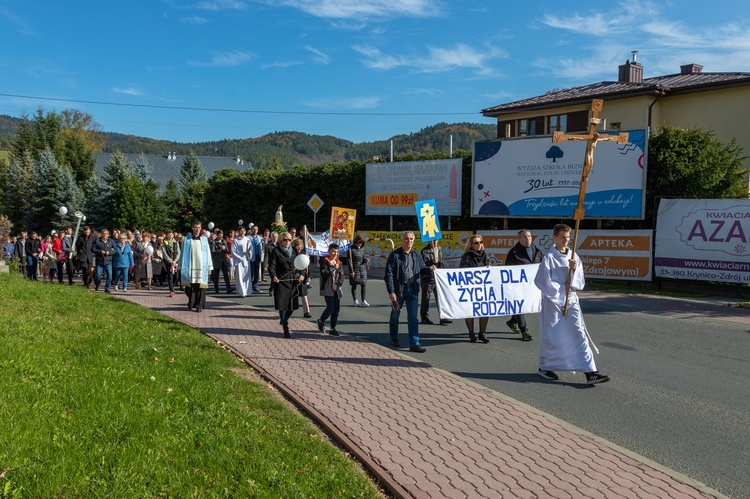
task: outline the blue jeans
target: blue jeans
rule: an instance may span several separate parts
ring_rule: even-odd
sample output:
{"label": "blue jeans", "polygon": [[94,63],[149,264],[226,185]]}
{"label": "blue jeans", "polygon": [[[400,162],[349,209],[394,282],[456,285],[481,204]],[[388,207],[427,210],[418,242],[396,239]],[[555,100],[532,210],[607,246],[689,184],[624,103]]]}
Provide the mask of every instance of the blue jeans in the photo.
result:
{"label": "blue jeans", "polygon": [[107,263],[102,265],[97,264],[95,270],[95,284],[98,289],[103,272],[106,273],[105,291],[109,291],[112,279],[112,263]]}
{"label": "blue jeans", "polygon": [[326,304],[326,308],[323,312],[319,319],[323,324],[330,316],[331,322],[331,329],[335,329],[337,324],[337,320],[339,315],[340,309],[340,300],[339,296],[336,291],[333,296],[324,296]]}
{"label": "blue jeans", "polygon": [[397,296],[397,302],[399,310],[391,310],[389,323],[390,337],[393,340],[398,340],[398,327],[401,308],[406,305],[408,329],[409,341],[410,346],[419,345],[418,322],[418,297],[416,291],[416,286],[403,286],[403,294]]}
{"label": "blue jeans", "polygon": [[116,288],[121,276],[123,280],[123,290],[127,290],[128,283],[128,279],[129,267],[123,267],[119,268],[114,268],[114,272],[113,283]]}
{"label": "blue jeans", "polygon": [[37,257],[26,255],[27,265],[27,272],[26,277],[30,279],[37,280],[37,274],[39,259],[38,255]]}

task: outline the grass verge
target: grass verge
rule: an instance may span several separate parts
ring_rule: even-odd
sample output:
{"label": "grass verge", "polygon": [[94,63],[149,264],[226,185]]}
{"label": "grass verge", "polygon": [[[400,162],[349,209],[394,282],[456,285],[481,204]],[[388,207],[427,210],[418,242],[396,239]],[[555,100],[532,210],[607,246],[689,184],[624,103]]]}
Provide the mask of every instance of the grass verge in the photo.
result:
{"label": "grass verge", "polygon": [[0,497],[288,497],[383,497],[356,462],[332,445],[309,420],[285,406],[263,383],[245,380],[252,370],[201,333],[148,309],[101,294],[93,294],[80,287],[27,281],[18,276],[0,275],[0,422]]}

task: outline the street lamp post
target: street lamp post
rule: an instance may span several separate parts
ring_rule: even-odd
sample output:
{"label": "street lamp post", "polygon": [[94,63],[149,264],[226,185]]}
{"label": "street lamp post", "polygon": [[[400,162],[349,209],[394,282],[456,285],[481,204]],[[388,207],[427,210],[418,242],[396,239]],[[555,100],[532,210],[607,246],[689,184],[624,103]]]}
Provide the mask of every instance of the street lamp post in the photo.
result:
{"label": "street lamp post", "polygon": [[[71,243],[71,250],[69,258],[73,258],[75,251],[75,246],[80,228],[81,222],[86,220],[86,216],[80,211],[75,211],[74,216],[77,218],[77,222],[72,242]],[[61,206],[59,209],[60,214],[64,216],[69,212],[65,206]]]}

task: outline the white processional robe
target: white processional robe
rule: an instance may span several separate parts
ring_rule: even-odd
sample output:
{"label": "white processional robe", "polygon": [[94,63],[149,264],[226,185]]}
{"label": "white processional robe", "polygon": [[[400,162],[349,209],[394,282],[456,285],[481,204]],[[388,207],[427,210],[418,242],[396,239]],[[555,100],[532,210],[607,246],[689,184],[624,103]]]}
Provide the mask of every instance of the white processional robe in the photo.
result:
{"label": "white processional robe", "polygon": [[248,296],[252,291],[252,272],[250,264],[254,257],[253,250],[253,246],[251,240],[247,237],[235,237],[231,245],[232,263],[234,268],[235,284],[237,293],[242,297]]}
{"label": "white processional robe", "polygon": [[554,247],[544,256],[534,281],[543,294],[540,317],[539,369],[554,371],[570,371],[593,372],[597,370],[584,325],[578,297],[575,291],[584,289],[585,281],[582,263],[576,254],[577,267],[571,279],[571,290],[568,296],[568,306],[567,315],[562,315],[566,297],[566,285],[569,271],[570,247],[564,255]]}

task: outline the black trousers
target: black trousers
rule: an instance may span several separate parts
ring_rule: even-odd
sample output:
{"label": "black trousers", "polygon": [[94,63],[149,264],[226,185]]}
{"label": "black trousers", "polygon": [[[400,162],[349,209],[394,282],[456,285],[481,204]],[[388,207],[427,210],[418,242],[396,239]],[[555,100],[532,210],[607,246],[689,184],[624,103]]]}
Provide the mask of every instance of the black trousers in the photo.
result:
{"label": "black trousers", "polygon": [[228,293],[231,287],[230,282],[229,270],[230,266],[228,261],[223,257],[221,264],[214,267],[211,274],[211,281],[213,282],[214,288],[216,293],[219,293],[219,281],[220,273],[223,273],[224,280],[226,287]]}
{"label": "black trousers", "polygon": [[430,299],[434,294],[436,306],[438,306],[439,301],[434,278],[430,277],[431,278],[421,278],[421,288],[420,319],[424,320],[428,318],[430,303]]}
{"label": "black trousers", "polygon": [[206,288],[201,288],[199,284],[185,284],[185,292],[188,298],[188,308],[192,310],[194,308],[200,311],[205,307],[206,295]]}
{"label": "black trousers", "polygon": [[63,282],[63,268],[64,268],[68,277],[68,281],[71,286],[73,283],[73,266],[72,262],[70,258],[66,258],[65,260],[57,260],[56,264],[57,268],[58,278],[59,283],[62,284]]}

